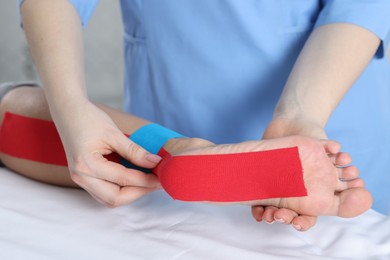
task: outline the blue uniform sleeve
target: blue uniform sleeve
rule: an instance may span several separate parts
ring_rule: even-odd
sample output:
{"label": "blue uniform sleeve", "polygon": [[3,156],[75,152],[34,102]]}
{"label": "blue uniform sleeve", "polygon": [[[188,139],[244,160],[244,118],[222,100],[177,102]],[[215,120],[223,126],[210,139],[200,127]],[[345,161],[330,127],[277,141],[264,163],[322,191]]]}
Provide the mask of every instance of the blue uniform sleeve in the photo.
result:
{"label": "blue uniform sleeve", "polygon": [[[99,1],[100,0],[68,0],[74,7],[78,13],[80,17],[82,24],[83,28],[85,28],[85,27],[97,5]],[[19,4],[19,8],[20,8],[25,0],[18,0]]]}
{"label": "blue uniform sleeve", "polygon": [[315,27],[333,23],[351,23],[366,29],[377,35],[381,40],[381,45],[376,53],[376,57],[380,58],[384,57],[386,50],[389,46],[390,40],[390,0],[322,0],[323,4],[323,8],[317,20]]}

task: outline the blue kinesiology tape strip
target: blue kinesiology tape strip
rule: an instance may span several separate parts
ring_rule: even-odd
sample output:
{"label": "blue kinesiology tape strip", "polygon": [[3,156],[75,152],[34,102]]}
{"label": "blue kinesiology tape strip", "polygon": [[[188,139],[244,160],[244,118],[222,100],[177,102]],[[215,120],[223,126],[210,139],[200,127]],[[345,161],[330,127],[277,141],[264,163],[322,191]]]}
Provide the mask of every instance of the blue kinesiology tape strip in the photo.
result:
{"label": "blue kinesiology tape strip", "polygon": [[140,128],[136,131],[130,136],[130,140],[139,145],[149,152],[155,154],[157,154],[167,141],[173,138],[183,138],[184,136],[174,131],[157,124],[149,124]]}

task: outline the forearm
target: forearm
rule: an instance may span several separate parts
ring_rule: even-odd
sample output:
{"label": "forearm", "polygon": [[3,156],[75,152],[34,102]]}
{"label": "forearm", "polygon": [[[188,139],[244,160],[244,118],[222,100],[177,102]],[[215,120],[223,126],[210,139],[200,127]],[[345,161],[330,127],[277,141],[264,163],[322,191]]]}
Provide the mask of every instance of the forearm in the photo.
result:
{"label": "forearm", "polygon": [[36,66],[41,79],[43,83],[45,92],[54,121],[59,118],[69,115],[72,108],[81,104],[87,100],[84,73],[82,31],[80,19],[77,13],[67,0],[25,0],[21,10],[25,34]]}
{"label": "forearm", "polygon": [[[53,121],[58,125],[64,122],[67,124],[75,124],[75,117],[74,113],[77,113],[77,107],[82,106],[87,100],[84,75],[82,31],[81,23],[78,15],[72,6],[65,0],[25,0],[22,9],[23,25],[30,49],[42,81]],[[117,127],[127,134],[131,134],[140,128],[151,123],[141,118],[120,112],[103,105],[95,105],[108,114],[115,123]],[[185,138],[181,140],[171,140],[166,144],[165,148],[173,153],[178,150],[194,146],[201,140],[199,139]]]}
{"label": "forearm", "polygon": [[284,89],[275,111],[275,117],[292,119],[304,117],[306,119],[316,123],[323,127],[333,111],[350,88],[369,63],[378,48],[380,41],[378,37],[369,31],[351,24],[330,24],[316,29],[310,36],[296,62]]}

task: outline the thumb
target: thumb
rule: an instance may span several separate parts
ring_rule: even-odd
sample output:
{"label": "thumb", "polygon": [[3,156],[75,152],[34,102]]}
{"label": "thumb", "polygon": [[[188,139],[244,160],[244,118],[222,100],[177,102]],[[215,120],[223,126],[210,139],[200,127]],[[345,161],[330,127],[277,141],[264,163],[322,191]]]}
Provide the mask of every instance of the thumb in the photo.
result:
{"label": "thumb", "polygon": [[120,156],[138,166],[146,168],[153,168],[160,162],[162,158],[160,156],[150,153],[129,139],[125,136],[121,134],[118,138],[115,138],[115,142],[113,148]]}

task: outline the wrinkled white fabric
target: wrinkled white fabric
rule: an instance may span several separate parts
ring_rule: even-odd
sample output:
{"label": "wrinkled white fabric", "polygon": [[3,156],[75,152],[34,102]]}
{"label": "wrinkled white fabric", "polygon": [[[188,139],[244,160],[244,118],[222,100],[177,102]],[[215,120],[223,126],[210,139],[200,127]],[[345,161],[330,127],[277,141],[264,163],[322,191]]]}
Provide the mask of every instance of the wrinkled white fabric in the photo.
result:
{"label": "wrinkled white fabric", "polygon": [[0,259],[117,259],[183,259],[187,260],[212,259],[265,259],[269,260],[280,259],[390,259],[390,219],[371,210],[358,218],[350,219],[342,219],[334,217],[322,217],[314,228],[307,232],[301,233],[288,226],[277,224],[270,225],[256,222],[251,218],[250,208],[245,206],[218,206],[202,204],[194,204],[174,201],[161,190],[141,199],[130,205],[114,209],[109,209],[97,203],[84,191],[57,187],[39,183],[17,175],[0,167]]}

